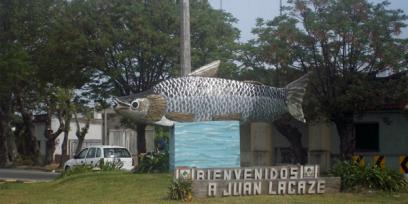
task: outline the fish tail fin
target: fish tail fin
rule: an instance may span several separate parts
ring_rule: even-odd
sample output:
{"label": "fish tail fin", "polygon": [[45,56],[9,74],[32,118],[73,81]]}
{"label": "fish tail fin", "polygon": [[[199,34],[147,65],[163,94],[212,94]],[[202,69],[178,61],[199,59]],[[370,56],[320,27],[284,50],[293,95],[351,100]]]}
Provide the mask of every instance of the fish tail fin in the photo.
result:
{"label": "fish tail fin", "polygon": [[286,100],[289,113],[296,119],[302,122],[306,122],[303,111],[302,106],[303,98],[306,92],[306,88],[308,84],[310,73],[310,72],[296,80],[290,83],[286,86],[287,93]]}

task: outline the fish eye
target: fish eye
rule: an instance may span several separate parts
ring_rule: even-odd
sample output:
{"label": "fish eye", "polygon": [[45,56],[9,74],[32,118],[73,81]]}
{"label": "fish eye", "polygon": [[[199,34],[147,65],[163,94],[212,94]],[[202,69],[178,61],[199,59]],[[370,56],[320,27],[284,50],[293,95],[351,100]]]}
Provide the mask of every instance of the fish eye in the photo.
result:
{"label": "fish eye", "polygon": [[131,104],[132,109],[137,109],[139,105],[139,103],[135,100],[136,101],[132,101]]}

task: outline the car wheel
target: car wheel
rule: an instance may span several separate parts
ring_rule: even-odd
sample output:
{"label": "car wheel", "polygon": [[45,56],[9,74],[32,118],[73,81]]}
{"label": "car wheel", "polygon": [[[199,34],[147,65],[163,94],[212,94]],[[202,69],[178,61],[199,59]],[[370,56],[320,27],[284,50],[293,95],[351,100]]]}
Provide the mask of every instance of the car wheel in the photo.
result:
{"label": "car wheel", "polygon": [[68,167],[67,165],[65,168],[65,171],[69,171],[70,169],[69,165]]}

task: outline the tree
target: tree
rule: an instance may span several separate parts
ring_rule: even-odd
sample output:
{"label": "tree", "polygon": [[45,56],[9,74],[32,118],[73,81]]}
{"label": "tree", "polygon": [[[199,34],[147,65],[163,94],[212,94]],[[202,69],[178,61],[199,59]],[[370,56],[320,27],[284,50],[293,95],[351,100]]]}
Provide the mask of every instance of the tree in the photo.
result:
{"label": "tree", "polygon": [[[404,22],[408,17],[400,10],[393,10],[387,9],[388,1],[377,4],[370,3],[365,0],[314,0],[308,1],[297,0],[289,1],[290,5],[284,14],[270,21],[259,19],[254,32],[259,37],[253,42],[260,49],[261,56],[256,59],[277,69],[284,70],[296,69],[305,72],[314,71],[310,85],[310,95],[307,99],[306,110],[308,119],[315,119],[323,116],[336,124],[340,139],[341,159],[349,158],[354,150],[354,115],[371,108],[377,108],[386,102],[386,98],[381,95],[387,87],[384,83],[379,83],[375,76],[380,72],[392,70],[396,72],[403,70],[407,64],[407,39],[398,38],[402,28],[406,26]],[[404,79],[399,83],[407,83]]]}
{"label": "tree", "polygon": [[[47,140],[46,143],[46,147],[45,164],[49,164],[53,162],[54,158],[53,155],[55,151],[55,147],[56,143],[55,141],[57,137],[67,129],[70,124],[66,124],[67,119],[65,118],[72,117],[68,110],[72,107],[69,107],[70,104],[66,102],[70,100],[72,96],[70,91],[65,89],[59,88],[54,88],[50,87],[47,96],[45,104],[45,111],[46,115],[45,124],[44,135]],[[56,116],[59,124],[57,129],[55,130],[52,129],[52,122],[53,116]]]}
{"label": "tree", "polygon": [[[141,0],[110,1],[106,0],[76,0],[70,2],[68,12],[71,16],[72,24],[81,29],[82,37],[87,40],[87,48],[90,52],[92,67],[98,70],[94,73],[94,79],[99,79],[99,83],[90,84],[93,95],[106,96],[112,95],[119,96],[124,96],[141,92],[148,90],[154,85],[163,80],[179,74],[180,67],[179,62],[179,7],[177,1]],[[193,67],[198,67],[217,59],[225,60],[225,64],[221,67],[223,75],[232,76],[235,68],[232,62],[235,42],[239,35],[238,30],[231,25],[236,21],[232,16],[224,12],[212,9],[207,1],[191,1],[192,59]],[[140,153],[145,152],[144,124],[130,125],[138,132],[138,149]]]}
{"label": "tree", "polygon": [[32,132],[32,95],[35,88],[36,77],[34,77],[36,69],[32,62],[33,60],[32,55],[38,47],[40,47],[44,41],[39,37],[44,28],[44,19],[48,12],[44,8],[50,4],[50,1],[27,1],[23,0],[13,1],[4,0],[0,2],[0,52],[0,102],[1,115],[0,119],[1,131],[0,139],[2,144],[8,144],[8,147],[4,149],[4,155],[8,155],[7,158],[2,156],[0,159],[0,165],[5,165],[13,162],[17,155],[16,137],[11,130],[12,121],[16,112],[20,112],[22,120],[25,125],[23,127],[25,132],[22,143],[24,143],[25,148],[20,149],[22,154],[28,156],[37,155],[37,144]]}
{"label": "tree", "polygon": [[85,126],[81,128],[77,114],[78,113],[74,113],[74,116],[77,130],[76,131],[76,135],[78,139],[78,141],[75,154],[77,154],[81,151],[83,143],[84,140],[86,135],[88,132],[90,125],[90,120],[92,119],[91,114],[89,111],[88,112],[84,112]]}

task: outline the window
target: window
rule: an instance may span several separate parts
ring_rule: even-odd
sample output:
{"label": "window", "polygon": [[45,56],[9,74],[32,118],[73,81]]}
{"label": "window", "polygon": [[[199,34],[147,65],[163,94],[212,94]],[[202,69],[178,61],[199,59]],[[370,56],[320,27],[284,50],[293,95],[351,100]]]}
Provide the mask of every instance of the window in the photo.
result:
{"label": "window", "polygon": [[96,150],[95,148],[90,148],[87,155],[87,158],[95,158]]}
{"label": "window", "polygon": [[85,158],[86,154],[88,149],[87,148],[83,150],[78,154],[78,159],[82,159]]}
{"label": "window", "polygon": [[96,152],[96,156],[98,159],[101,155],[101,149],[99,148],[95,149],[97,150]]}
{"label": "window", "polygon": [[355,147],[357,152],[378,152],[379,150],[379,124],[377,123],[357,123],[359,124],[355,124],[355,133],[356,145]]}
{"label": "window", "polygon": [[131,156],[128,150],[123,148],[104,148],[104,156],[105,158],[114,157],[120,157],[122,158],[131,157]]}

